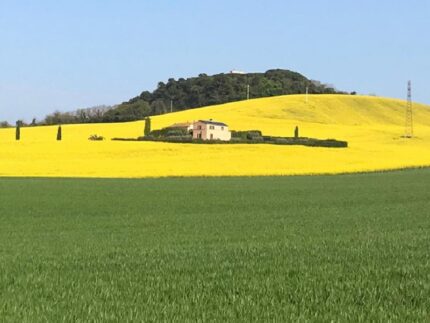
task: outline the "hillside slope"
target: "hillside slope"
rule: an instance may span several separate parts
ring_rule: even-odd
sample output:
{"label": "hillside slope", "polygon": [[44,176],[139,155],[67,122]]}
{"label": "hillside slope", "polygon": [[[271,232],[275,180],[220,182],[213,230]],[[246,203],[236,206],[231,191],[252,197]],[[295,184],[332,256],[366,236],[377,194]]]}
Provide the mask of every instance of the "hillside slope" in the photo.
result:
{"label": "hillside slope", "polygon": [[255,129],[262,130],[264,134],[292,136],[295,125],[299,126],[301,136],[347,140],[351,146],[347,149],[332,149],[262,145],[193,145],[135,142],[91,142],[86,139],[93,133],[107,137],[136,137],[143,134],[143,121],[125,123],[69,125],[63,127],[63,142],[55,142],[56,127],[22,128],[22,142],[14,142],[14,129],[0,130],[0,176],[60,176],[115,177],[181,176],[308,174],[352,172],[423,166],[430,166],[430,107],[418,104],[414,105],[414,115],[416,139],[402,139],[405,109],[405,101],[372,97],[337,95],[311,95],[306,105],[304,95],[291,95],[245,101],[167,114],[152,118],[153,130],[177,122],[211,118],[225,122],[234,130]]}

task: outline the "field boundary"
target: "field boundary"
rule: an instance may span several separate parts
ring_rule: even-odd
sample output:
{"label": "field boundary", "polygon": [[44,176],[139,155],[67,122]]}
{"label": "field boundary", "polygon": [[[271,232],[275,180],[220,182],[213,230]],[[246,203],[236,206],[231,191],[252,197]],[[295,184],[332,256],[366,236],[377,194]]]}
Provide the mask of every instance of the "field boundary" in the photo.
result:
{"label": "field boundary", "polygon": [[203,179],[226,178],[265,178],[276,177],[278,178],[283,177],[287,178],[296,177],[327,177],[348,176],[372,174],[378,174],[402,172],[426,170],[430,170],[430,165],[424,165],[422,166],[416,166],[397,168],[376,170],[358,171],[354,172],[324,173],[287,174],[279,174],[257,175],[189,175],[185,176],[181,175],[167,176],[155,176],[133,177],[105,177],[95,176],[93,177],[87,176],[24,176],[14,175],[12,176],[0,174],[0,180],[5,179],[71,179],[69,180],[78,179],[89,179],[112,180],[134,180],[157,179],[176,179],[199,178]]}

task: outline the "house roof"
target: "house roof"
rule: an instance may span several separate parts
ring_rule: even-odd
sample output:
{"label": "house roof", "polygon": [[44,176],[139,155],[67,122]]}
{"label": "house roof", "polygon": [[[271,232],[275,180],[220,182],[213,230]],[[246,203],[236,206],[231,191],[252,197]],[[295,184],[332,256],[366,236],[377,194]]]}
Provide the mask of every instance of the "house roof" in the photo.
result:
{"label": "house roof", "polygon": [[197,122],[202,122],[202,123],[215,125],[222,126],[228,126],[227,124],[220,122],[218,122],[210,120],[200,120]]}

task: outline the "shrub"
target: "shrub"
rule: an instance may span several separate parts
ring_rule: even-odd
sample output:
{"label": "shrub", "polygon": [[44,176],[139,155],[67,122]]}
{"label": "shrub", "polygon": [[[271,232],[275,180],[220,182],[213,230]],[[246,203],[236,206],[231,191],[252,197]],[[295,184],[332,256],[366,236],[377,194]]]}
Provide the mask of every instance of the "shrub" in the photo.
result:
{"label": "shrub", "polygon": [[186,129],[182,128],[175,128],[171,127],[173,128],[165,128],[151,131],[148,135],[144,136],[151,137],[164,137],[164,138],[168,137],[187,136],[191,136]]}
{"label": "shrub", "polygon": [[167,137],[174,137],[183,136],[187,136],[187,130],[182,128],[172,128],[168,130],[166,134]]}
{"label": "shrub", "polygon": [[144,136],[146,137],[150,137],[154,138],[156,137],[160,137],[164,134],[163,133],[162,129],[158,130],[154,130],[150,132],[150,134]]}
{"label": "shrub", "polygon": [[240,143],[244,141],[244,140],[238,137],[232,137],[230,141],[232,143]]}
{"label": "shrub", "polygon": [[262,136],[262,132],[257,130],[250,130],[252,131],[247,131],[246,136],[247,139],[250,140],[254,140],[256,138],[261,138]]}
{"label": "shrub", "polygon": [[62,128],[63,127],[59,126],[57,132],[57,141],[61,141],[62,139]]}
{"label": "shrub", "polygon": [[95,134],[91,135],[88,139],[88,140],[95,141],[102,141],[106,139],[102,136],[98,136],[97,134]]}
{"label": "shrub", "polygon": [[296,139],[299,138],[299,130],[298,126],[295,127],[294,136]]}
{"label": "shrub", "polygon": [[231,131],[231,138],[246,140],[246,132],[242,131]]}
{"label": "shrub", "polygon": [[244,140],[253,140],[256,138],[262,138],[262,132],[259,130],[247,130],[245,131],[233,131],[231,132],[232,138],[240,138]]}
{"label": "shrub", "polygon": [[344,141],[341,141],[333,139],[328,139],[324,140],[319,140],[319,146],[322,147],[329,147],[340,148],[344,148],[348,147],[348,142]]}

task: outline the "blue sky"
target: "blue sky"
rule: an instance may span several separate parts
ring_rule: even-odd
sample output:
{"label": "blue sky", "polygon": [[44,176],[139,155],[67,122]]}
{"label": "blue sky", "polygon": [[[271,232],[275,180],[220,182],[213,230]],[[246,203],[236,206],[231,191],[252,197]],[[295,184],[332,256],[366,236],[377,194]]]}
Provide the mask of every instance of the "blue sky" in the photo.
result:
{"label": "blue sky", "polygon": [[171,78],[195,76],[201,73],[213,74],[236,69],[252,72],[264,71],[273,68],[284,68],[300,72],[310,78],[333,84],[339,89],[367,94],[374,93],[382,96],[404,98],[408,79],[413,80],[414,100],[430,104],[430,0],[391,1],[383,0],[374,1],[322,0],[307,1],[271,0],[262,1],[208,0],[147,1],[143,0],[39,0],[0,0],[0,120],[9,120],[39,118],[55,110],[66,111],[101,104],[114,104],[127,100],[145,90],[153,90],[158,82]]}

